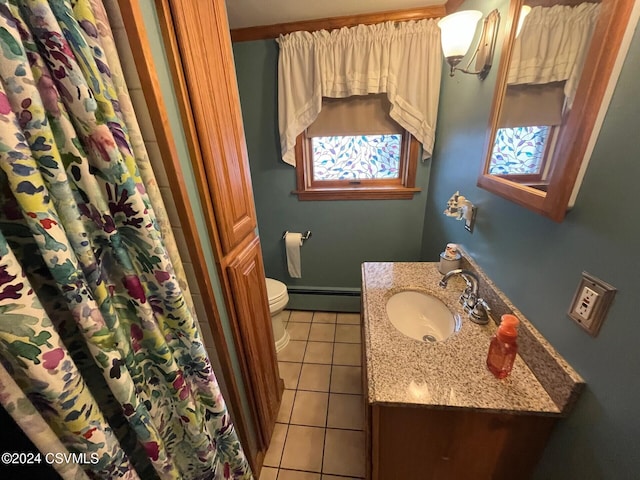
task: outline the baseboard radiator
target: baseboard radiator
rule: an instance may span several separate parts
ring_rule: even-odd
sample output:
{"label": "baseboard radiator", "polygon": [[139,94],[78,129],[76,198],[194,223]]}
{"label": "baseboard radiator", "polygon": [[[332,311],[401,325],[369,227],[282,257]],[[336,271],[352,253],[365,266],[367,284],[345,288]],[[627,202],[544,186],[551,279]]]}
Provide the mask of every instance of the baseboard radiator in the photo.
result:
{"label": "baseboard radiator", "polygon": [[339,288],[340,289],[324,288],[300,287],[288,287],[288,291],[290,300],[287,308],[293,310],[333,311],[340,312],[359,312],[361,304],[361,293],[360,289]]}

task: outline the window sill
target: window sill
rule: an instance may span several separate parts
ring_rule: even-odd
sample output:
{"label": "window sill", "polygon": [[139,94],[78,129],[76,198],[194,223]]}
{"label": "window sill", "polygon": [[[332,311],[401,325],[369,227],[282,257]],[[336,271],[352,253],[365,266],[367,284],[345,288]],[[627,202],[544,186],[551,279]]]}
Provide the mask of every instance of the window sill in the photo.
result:
{"label": "window sill", "polygon": [[292,194],[298,195],[298,199],[302,201],[349,200],[379,200],[386,199],[391,200],[395,199],[397,200],[412,199],[415,194],[420,192],[421,188],[369,188],[363,189],[328,188],[318,189],[308,189],[303,191],[293,190]]}

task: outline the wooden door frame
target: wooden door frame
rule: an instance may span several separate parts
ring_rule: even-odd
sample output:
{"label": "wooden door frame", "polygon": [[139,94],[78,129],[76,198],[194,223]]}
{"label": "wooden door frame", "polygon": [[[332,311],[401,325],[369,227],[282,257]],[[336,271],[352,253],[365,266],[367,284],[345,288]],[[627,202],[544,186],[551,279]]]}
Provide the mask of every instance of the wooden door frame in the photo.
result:
{"label": "wooden door frame", "polygon": [[[256,435],[257,450],[254,472],[259,472],[271,438],[261,427],[260,408],[260,386],[253,383],[252,368],[256,368],[255,361],[240,328],[241,323],[232,291],[228,268],[239,255],[252,244],[257,237],[253,229],[238,243],[230,245],[221,238],[221,230],[229,225],[217,220],[214,205],[215,192],[210,189],[215,183],[217,171],[211,163],[225,160],[211,157],[209,142],[215,141],[201,133],[202,122],[208,125],[216,126],[216,120],[202,115],[196,108],[196,102],[201,101],[198,96],[206,93],[193,91],[189,88],[188,75],[193,72],[187,63],[190,58],[181,54],[178,38],[189,32],[189,21],[197,21],[189,17],[181,17],[185,12],[181,7],[180,2],[189,0],[154,0],[172,75],[196,182],[209,234],[216,256],[215,261],[232,330],[235,347]],[[220,68],[230,68],[235,72],[231,52],[231,43],[224,4],[221,0],[215,0],[212,8],[220,10],[211,13],[224,19],[225,24],[223,28],[211,33],[229,49],[229,57],[231,64],[220,65]],[[237,160],[248,162],[240,109],[239,98],[236,98],[236,113],[240,123],[238,131],[234,132],[234,143],[243,149],[242,157]],[[218,85],[220,89],[230,92],[234,89],[237,97],[237,83],[234,74],[231,84],[228,79],[217,79],[226,83]],[[269,342],[273,349],[270,368],[277,372],[278,368],[272,334],[270,330],[268,337],[263,340]],[[285,387],[280,379],[278,402]],[[264,306],[267,316],[269,316],[268,303],[265,295]],[[255,218],[252,194],[250,199],[252,214]],[[244,180],[250,185],[250,176]]]}
{"label": "wooden door frame", "polygon": [[[172,180],[172,193],[177,211],[180,216],[189,251],[207,315],[207,320],[212,332],[224,379],[229,395],[225,400],[232,408],[234,425],[253,471],[260,471],[255,458],[248,454],[249,439],[247,423],[237,382],[214,294],[196,224],[192,214],[192,208],[175,145],[164,101],[146,32],[143,16],[137,0],[118,0],[119,6],[147,105],[151,118],[155,119],[153,125],[164,166],[168,175]],[[188,141],[190,153],[192,157],[201,200],[207,221],[208,234],[218,242],[210,196],[203,195],[202,182],[205,177],[201,162],[194,161],[200,156],[193,153],[193,141]],[[182,114],[185,133],[188,138],[196,135],[192,117]],[[181,109],[188,104],[183,96],[185,92],[184,88],[176,88]],[[175,79],[175,70],[178,66],[176,57],[168,58]],[[174,45],[167,45],[168,54],[176,54],[177,50]],[[163,29],[168,26],[161,19],[160,24]]]}

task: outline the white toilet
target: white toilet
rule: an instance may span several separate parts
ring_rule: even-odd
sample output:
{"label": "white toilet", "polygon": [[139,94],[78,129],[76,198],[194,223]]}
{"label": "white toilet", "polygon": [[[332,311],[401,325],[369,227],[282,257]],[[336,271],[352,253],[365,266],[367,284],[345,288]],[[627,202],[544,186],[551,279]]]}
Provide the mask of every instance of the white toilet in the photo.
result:
{"label": "white toilet", "polygon": [[285,348],[289,342],[290,336],[286,330],[283,321],[283,316],[282,312],[288,303],[289,299],[286,285],[278,280],[266,278],[266,282],[269,304],[276,350],[278,352]]}

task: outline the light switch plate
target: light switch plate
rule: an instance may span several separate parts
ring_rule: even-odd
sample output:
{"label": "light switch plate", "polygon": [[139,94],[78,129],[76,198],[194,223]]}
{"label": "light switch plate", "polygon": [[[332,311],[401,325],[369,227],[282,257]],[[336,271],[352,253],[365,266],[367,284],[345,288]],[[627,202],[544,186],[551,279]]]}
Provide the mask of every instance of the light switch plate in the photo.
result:
{"label": "light switch plate", "polygon": [[470,218],[466,219],[465,218],[465,223],[464,227],[468,232],[472,234],[473,232],[474,227],[476,219],[477,211],[477,207],[473,205],[471,205],[471,213]]}
{"label": "light switch plate", "polygon": [[574,320],[592,336],[597,336],[615,295],[616,291],[614,287],[586,272],[582,272],[582,277],[573,299],[568,312],[568,316]]}

